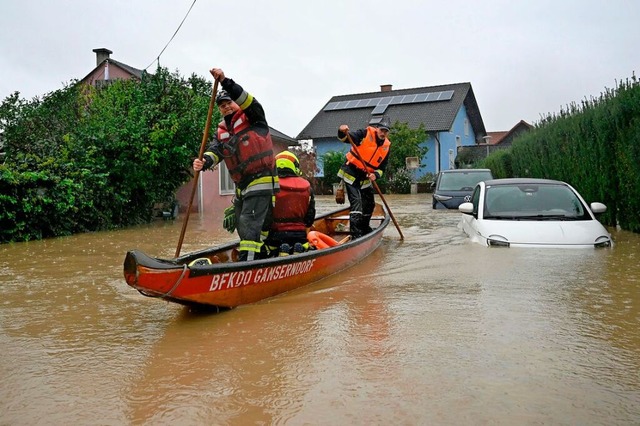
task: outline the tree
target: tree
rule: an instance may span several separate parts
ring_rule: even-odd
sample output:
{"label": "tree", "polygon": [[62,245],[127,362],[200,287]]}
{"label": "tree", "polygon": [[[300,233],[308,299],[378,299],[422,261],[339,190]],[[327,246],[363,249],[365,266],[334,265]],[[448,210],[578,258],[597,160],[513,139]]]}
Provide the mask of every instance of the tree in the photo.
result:
{"label": "tree", "polygon": [[389,161],[387,167],[387,174],[392,178],[399,170],[406,169],[406,157],[418,157],[421,162],[428,151],[428,148],[422,144],[426,141],[427,134],[422,123],[417,129],[410,129],[406,122],[395,122],[390,129],[389,137],[391,145]]}
{"label": "tree", "polygon": [[326,185],[332,185],[339,182],[340,179],[338,178],[337,174],[340,168],[345,161],[346,150],[344,151],[329,151],[325,153],[321,156],[322,161],[324,178],[323,180]]}
{"label": "tree", "polygon": [[289,150],[294,153],[297,157],[300,163],[300,167],[303,177],[313,184],[316,174],[319,170],[316,160],[316,156],[315,151],[311,148],[303,146],[299,147],[293,147]]}
{"label": "tree", "polygon": [[[145,74],[141,80],[117,81],[99,88],[76,83],[31,101],[21,100],[17,93],[6,98],[0,106],[0,127],[5,153],[4,163],[0,172],[0,242],[26,240],[125,226],[150,221],[154,203],[164,201],[173,196],[178,187],[191,178],[190,162],[198,153],[211,95],[211,84],[194,74],[188,79],[159,67],[153,75]],[[213,122],[221,118],[216,110]]]}
{"label": "tree", "polygon": [[413,173],[406,166],[406,157],[417,157],[421,161],[428,151],[428,147],[422,145],[426,140],[427,135],[422,122],[417,129],[410,129],[407,123],[403,122],[395,122],[390,129],[389,138],[391,142],[390,154],[385,175],[379,184],[392,192],[401,193],[409,193],[411,184],[413,179]]}

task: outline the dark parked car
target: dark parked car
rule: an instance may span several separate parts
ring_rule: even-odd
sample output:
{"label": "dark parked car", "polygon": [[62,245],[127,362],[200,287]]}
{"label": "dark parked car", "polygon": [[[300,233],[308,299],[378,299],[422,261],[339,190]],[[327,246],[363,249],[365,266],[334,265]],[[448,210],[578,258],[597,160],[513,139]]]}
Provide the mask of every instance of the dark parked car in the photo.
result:
{"label": "dark parked car", "polygon": [[464,202],[469,202],[475,186],[478,182],[493,179],[492,172],[488,169],[454,169],[439,172],[434,183],[433,201],[432,205],[433,209],[456,209]]}

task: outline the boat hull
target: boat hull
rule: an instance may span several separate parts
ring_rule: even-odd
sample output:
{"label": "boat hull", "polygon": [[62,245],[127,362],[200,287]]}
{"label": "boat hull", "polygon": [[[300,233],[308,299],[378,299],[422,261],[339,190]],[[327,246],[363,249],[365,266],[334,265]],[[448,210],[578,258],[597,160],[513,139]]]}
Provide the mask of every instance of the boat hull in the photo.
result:
{"label": "boat hull", "polygon": [[[388,224],[389,218],[381,207],[377,206],[378,225],[373,232],[361,238],[339,244],[333,247],[310,251],[305,253],[248,262],[232,262],[237,242],[189,254],[173,260],[167,260],[150,257],[138,250],[129,251],[125,257],[124,274],[128,284],[146,296],[157,297],[181,304],[213,306],[220,308],[231,308],[260,301],[315,282],[356,264],[376,249],[381,242],[384,230]],[[344,229],[348,224],[348,209],[342,209],[317,218],[313,228],[337,239],[342,236],[335,229]],[[198,258],[207,258],[215,263],[208,265],[188,265]]]}

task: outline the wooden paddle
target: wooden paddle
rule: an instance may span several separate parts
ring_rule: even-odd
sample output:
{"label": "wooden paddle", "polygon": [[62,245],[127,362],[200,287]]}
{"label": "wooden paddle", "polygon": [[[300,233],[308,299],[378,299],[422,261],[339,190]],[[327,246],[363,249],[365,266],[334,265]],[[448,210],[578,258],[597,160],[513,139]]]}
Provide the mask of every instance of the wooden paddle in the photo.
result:
{"label": "wooden paddle", "polygon": [[[218,87],[218,81],[214,79],[214,82],[204,131],[198,158],[202,161],[208,139],[213,111]],[[189,218],[190,212],[192,207],[193,201],[197,187],[200,171],[196,171],[194,177],[192,190],[188,207],[186,213],[175,255],[175,258],[179,257],[183,241]]]}
{"label": "wooden paddle", "polygon": [[[396,220],[381,191],[375,180],[371,182],[384,204],[393,222],[399,233],[401,240],[405,240],[403,234]],[[354,151],[354,153],[358,160],[367,168],[366,164],[363,160],[359,153],[358,149],[347,130],[346,134],[349,141]]]}

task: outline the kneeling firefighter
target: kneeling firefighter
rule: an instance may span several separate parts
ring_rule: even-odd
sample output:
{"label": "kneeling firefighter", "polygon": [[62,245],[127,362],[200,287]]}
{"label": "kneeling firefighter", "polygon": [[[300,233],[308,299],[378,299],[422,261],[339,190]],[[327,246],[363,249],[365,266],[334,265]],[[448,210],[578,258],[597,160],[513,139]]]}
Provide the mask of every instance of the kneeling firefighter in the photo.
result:
{"label": "kneeling firefighter", "polygon": [[268,248],[272,254],[286,255],[291,253],[307,251],[309,247],[307,240],[307,228],[312,225],[316,214],[314,194],[309,182],[301,176],[300,164],[296,155],[289,151],[284,151],[276,155],[275,159],[277,174],[279,178],[280,190],[276,195],[271,231],[266,242]]}

